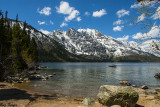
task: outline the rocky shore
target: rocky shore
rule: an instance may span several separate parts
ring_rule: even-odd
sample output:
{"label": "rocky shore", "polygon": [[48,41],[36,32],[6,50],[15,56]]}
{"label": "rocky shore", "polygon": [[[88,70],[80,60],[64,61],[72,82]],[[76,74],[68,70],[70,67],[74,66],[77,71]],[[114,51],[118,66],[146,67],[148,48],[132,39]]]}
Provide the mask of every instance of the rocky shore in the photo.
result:
{"label": "rocky shore", "polygon": [[[98,98],[76,98],[70,97],[55,93],[56,94],[48,95],[44,95],[40,93],[32,93],[26,90],[22,90],[15,87],[8,83],[3,83],[5,82],[1,83],[0,84],[0,107],[65,107],[85,107],[90,105],[90,103],[92,107],[106,107],[106,106],[99,103]],[[160,89],[158,89],[154,90],[158,93],[154,93],[143,89],[137,88],[133,88],[135,92],[137,92],[139,96],[139,98],[135,106],[138,107],[159,107],[160,105],[160,98],[159,93],[160,95]],[[111,107],[119,107],[121,106],[115,105]],[[117,86],[110,86],[115,88]],[[134,94],[133,95],[135,98]],[[126,87],[128,87],[127,85]]]}

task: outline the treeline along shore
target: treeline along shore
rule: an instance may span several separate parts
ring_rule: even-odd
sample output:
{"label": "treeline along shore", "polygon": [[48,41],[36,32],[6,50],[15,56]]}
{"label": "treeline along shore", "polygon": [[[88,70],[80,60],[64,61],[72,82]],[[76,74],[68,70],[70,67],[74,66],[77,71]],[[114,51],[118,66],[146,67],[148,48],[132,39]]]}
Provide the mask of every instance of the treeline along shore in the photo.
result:
{"label": "treeline along shore", "polygon": [[[35,67],[35,65],[38,60],[38,56],[37,45],[35,39],[36,38],[30,37],[30,32],[26,30],[26,24],[25,22],[23,28],[22,25],[21,27],[18,21],[18,15],[16,16],[16,20],[14,24],[10,24],[10,19],[8,19],[7,14],[8,16],[8,12],[6,10],[5,14],[1,11],[0,12],[0,80],[3,81],[9,75],[13,75],[18,73],[22,73],[25,70],[34,69]],[[5,15],[5,17],[3,16]]]}

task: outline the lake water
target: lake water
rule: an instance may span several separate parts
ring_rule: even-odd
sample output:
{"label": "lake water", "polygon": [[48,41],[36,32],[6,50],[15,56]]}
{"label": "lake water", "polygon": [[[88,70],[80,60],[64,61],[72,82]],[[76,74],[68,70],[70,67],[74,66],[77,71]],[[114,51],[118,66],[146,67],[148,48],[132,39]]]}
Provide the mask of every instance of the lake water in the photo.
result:
{"label": "lake water", "polygon": [[[37,71],[44,75],[45,73],[50,74],[57,73],[54,76],[46,81],[34,81],[27,83],[19,84],[18,87],[24,88],[31,91],[44,93],[47,94],[60,93],[68,96],[81,97],[96,97],[98,90],[101,85],[120,85],[119,82],[121,80],[128,80],[133,86],[133,84],[138,86],[145,85],[149,86],[151,88],[155,88],[160,87],[160,80],[154,78],[155,73],[160,73],[160,63],[40,63],[41,66],[48,66],[48,69]],[[116,64],[117,66],[116,68],[108,67],[108,66],[112,64]]]}

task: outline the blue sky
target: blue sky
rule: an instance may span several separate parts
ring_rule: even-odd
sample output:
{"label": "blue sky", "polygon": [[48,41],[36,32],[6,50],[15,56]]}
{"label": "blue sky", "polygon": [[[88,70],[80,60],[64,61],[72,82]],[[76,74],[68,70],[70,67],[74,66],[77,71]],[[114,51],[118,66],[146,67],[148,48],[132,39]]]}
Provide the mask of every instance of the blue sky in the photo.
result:
{"label": "blue sky", "polygon": [[[69,29],[70,28],[80,29],[80,28],[84,29],[88,28],[92,29],[96,29],[102,33],[106,35],[109,35],[115,38],[120,38],[126,36],[127,41],[128,40],[133,40],[133,35],[142,32],[142,30],[140,26],[134,26],[124,27],[123,28],[124,24],[129,25],[131,21],[131,17],[137,18],[139,16],[138,11],[136,7],[136,0],[63,0],[65,1],[59,0],[1,0],[0,7],[0,9],[4,11],[8,10],[8,17],[14,19],[15,19],[17,13],[19,16],[19,20],[22,21],[26,21],[26,22],[34,27],[39,30],[45,30],[51,32],[58,29],[65,30],[65,31]],[[143,16],[142,19],[143,21]]]}

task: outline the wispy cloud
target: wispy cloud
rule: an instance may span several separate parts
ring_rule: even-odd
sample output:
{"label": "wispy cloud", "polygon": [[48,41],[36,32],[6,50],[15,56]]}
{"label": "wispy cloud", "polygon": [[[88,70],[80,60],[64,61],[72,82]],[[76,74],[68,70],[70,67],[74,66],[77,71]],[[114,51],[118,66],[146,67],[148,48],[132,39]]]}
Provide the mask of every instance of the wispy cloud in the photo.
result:
{"label": "wispy cloud", "polygon": [[160,6],[159,6],[156,11],[152,17],[154,20],[159,19],[160,19]]}
{"label": "wispy cloud", "polygon": [[86,11],[85,14],[85,16],[90,16],[90,12]]}
{"label": "wispy cloud", "polygon": [[51,8],[49,7],[44,7],[41,11],[39,8],[37,9],[38,13],[43,14],[49,16],[51,13]]}
{"label": "wispy cloud", "polygon": [[82,20],[81,17],[77,17],[77,20],[78,22]]}
{"label": "wispy cloud", "polygon": [[119,18],[120,18],[126,15],[130,15],[128,14],[131,12],[124,9],[120,9],[122,10],[118,10],[117,13],[116,13]]}
{"label": "wispy cloud", "polygon": [[113,22],[113,25],[120,25],[124,23],[124,21],[120,19],[116,20],[118,21]]}
{"label": "wispy cloud", "polygon": [[155,5],[155,1],[149,1],[145,0],[147,1],[139,2],[137,4],[137,2],[133,4],[132,4],[130,8],[140,8],[144,6],[148,6],[153,7]]}
{"label": "wispy cloud", "polygon": [[121,37],[123,38],[117,38],[117,40],[124,41],[128,41],[129,37],[129,35],[125,36]]}
{"label": "wispy cloud", "polygon": [[139,33],[133,35],[132,38],[135,39],[143,39],[154,38],[159,37],[160,33],[160,30],[158,26],[153,26],[155,27],[152,27],[150,31],[148,33],[144,33],[144,34],[139,32]]}
{"label": "wispy cloud", "polygon": [[38,24],[41,25],[46,24],[46,22],[44,21],[38,21]]}
{"label": "wispy cloud", "polygon": [[61,22],[63,23],[59,26],[62,27],[68,26],[68,24],[64,22]]}
{"label": "wispy cloud", "polygon": [[115,26],[117,27],[113,27],[113,31],[116,31],[114,32],[118,31],[122,31],[123,26]]}
{"label": "wispy cloud", "polygon": [[104,9],[98,11],[94,11],[92,16],[95,17],[101,17],[105,15],[106,14],[107,14],[106,10]]}
{"label": "wispy cloud", "polygon": [[50,24],[53,25],[54,24],[52,20],[50,20]]}
{"label": "wispy cloud", "polygon": [[51,33],[52,32],[50,32],[46,30],[41,29],[38,31],[40,31],[45,34],[47,35]]}
{"label": "wispy cloud", "polygon": [[139,16],[137,20],[137,22],[143,21],[146,17],[145,14],[143,14]]}

